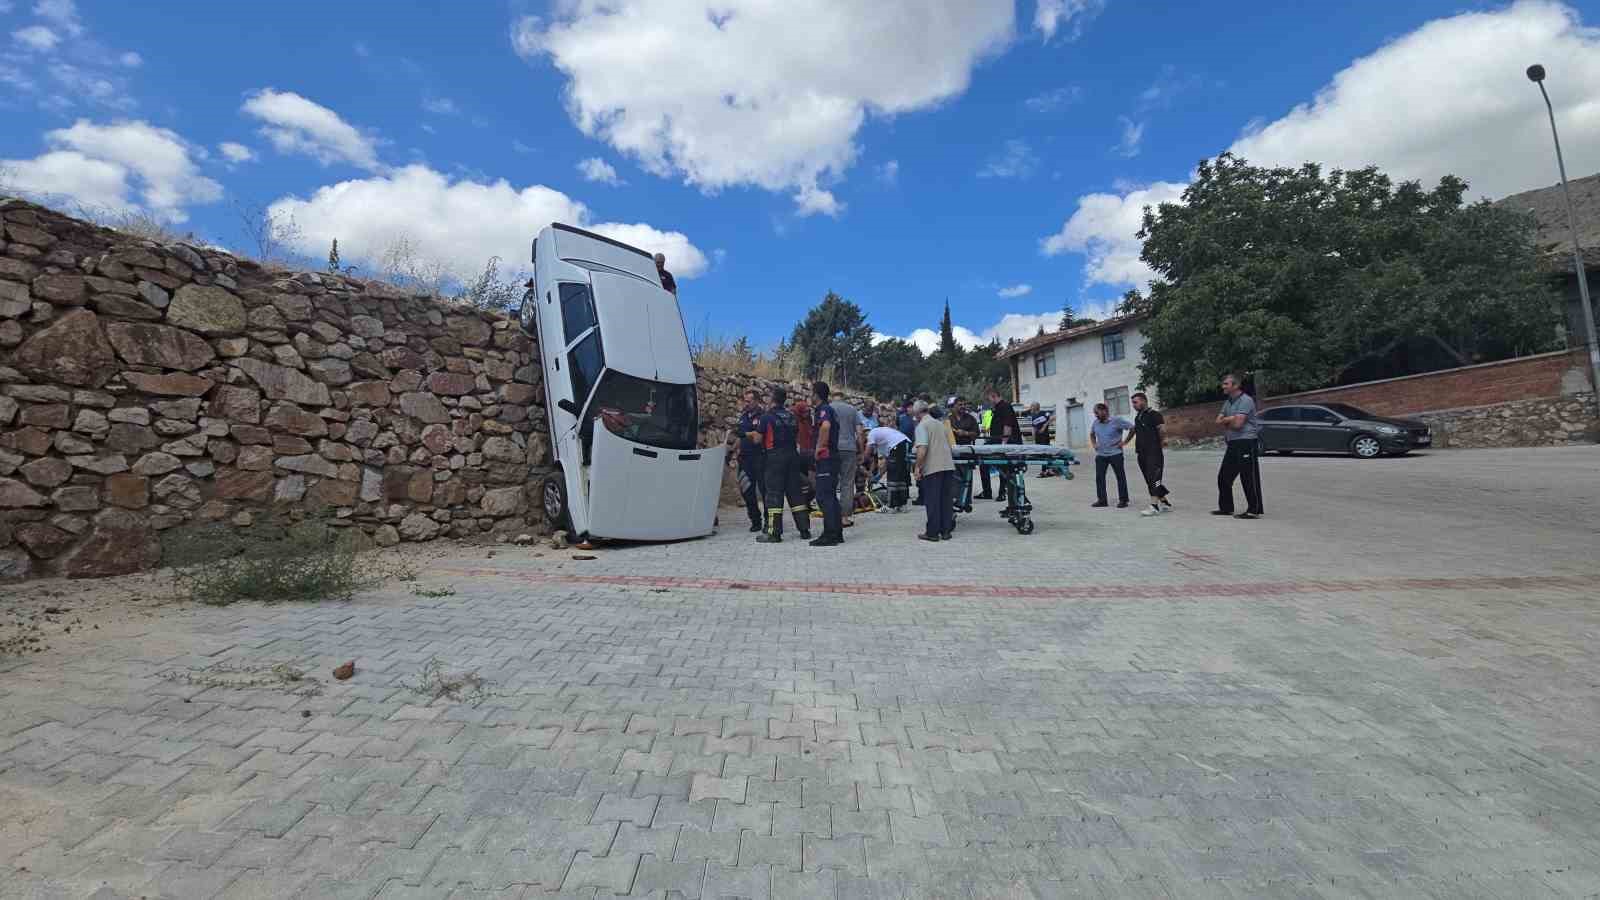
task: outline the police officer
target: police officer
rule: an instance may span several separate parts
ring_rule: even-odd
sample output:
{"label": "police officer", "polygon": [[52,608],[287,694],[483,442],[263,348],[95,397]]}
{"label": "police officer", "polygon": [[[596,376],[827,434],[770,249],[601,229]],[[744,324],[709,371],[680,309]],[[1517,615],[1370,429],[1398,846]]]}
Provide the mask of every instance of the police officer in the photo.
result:
{"label": "police officer", "polygon": [[[988,443],[989,441],[980,438],[991,433],[994,410],[992,404],[982,409],[979,423],[980,443]],[[980,464],[976,467],[981,477],[982,491],[975,499],[993,499],[991,476],[988,468]]]}
{"label": "police officer", "polygon": [[[1264,515],[1258,460],[1260,422],[1255,400],[1243,391],[1242,379],[1237,374],[1229,373],[1222,378],[1221,387],[1227,398],[1216,420],[1226,439],[1226,450],[1218,475],[1219,505],[1211,514],[1220,516],[1233,515],[1236,519],[1252,520]],[[1247,505],[1245,512],[1235,515],[1232,485],[1236,479],[1242,480]]]}
{"label": "police officer", "polygon": [[762,502],[764,490],[764,476],[765,456],[763,442],[759,440],[760,422],[762,411],[754,388],[744,390],[743,407],[738,423],[739,441],[738,464],[738,485],[749,515],[751,532],[760,532],[763,528]]}
{"label": "police officer", "polygon": [[844,544],[841,508],[838,492],[838,481],[840,474],[840,460],[837,448],[839,425],[838,417],[830,402],[830,388],[825,382],[819,381],[813,385],[813,405],[816,427],[815,460],[816,476],[816,496],[823,514],[823,528],[821,536],[809,544],[814,547],[829,547]]}
{"label": "police officer", "polygon": [[784,500],[788,499],[801,539],[810,539],[808,506],[805,502],[800,464],[796,447],[797,425],[793,413],[786,407],[787,393],[783,387],[773,387],[769,394],[769,407],[758,423],[758,430],[749,436],[761,443],[765,455],[764,480],[766,492],[766,515],[767,531],[757,537],[757,541],[763,543],[778,543],[782,542]]}

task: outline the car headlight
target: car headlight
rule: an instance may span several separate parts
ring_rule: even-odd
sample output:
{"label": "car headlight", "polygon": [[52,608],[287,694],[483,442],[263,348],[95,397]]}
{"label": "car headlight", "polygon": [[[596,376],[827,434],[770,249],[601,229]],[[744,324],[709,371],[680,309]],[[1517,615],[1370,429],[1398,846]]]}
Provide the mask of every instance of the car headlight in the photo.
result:
{"label": "car headlight", "polygon": [[1402,433],[1402,429],[1394,426],[1386,425],[1379,425],[1377,429],[1380,433],[1388,435],[1397,435]]}

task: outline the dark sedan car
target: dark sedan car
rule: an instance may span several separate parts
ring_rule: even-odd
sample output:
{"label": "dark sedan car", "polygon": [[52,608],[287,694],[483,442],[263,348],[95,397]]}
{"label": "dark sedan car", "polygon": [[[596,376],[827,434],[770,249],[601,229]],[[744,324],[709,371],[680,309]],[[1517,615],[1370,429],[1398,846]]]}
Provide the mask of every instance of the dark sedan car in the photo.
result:
{"label": "dark sedan car", "polygon": [[1363,459],[1371,459],[1387,454],[1403,454],[1412,450],[1431,446],[1432,438],[1429,426],[1416,420],[1381,417],[1345,404],[1327,404],[1278,406],[1263,411],[1261,415],[1263,448],[1283,454],[1299,451],[1326,452],[1346,452]]}

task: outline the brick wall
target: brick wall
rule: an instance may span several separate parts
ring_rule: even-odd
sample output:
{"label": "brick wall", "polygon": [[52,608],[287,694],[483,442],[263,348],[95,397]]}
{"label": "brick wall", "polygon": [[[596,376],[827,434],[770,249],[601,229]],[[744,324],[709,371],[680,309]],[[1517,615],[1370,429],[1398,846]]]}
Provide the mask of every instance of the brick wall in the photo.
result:
{"label": "brick wall", "polygon": [[[1262,403],[1263,407],[1296,403],[1336,402],[1349,404],[1383,416],[1418,416],[1424,413],[1489,406],[1538,399],[1560,398],[1589,390],[1582,349],[1561,351],[1425,374],[1306,392],[1271,396]],[[1212,402],[1165,410],[1168,434],[1173,440],[1194,441],[1216,438],[1217,432],[1214,422],[1220,403]]]}

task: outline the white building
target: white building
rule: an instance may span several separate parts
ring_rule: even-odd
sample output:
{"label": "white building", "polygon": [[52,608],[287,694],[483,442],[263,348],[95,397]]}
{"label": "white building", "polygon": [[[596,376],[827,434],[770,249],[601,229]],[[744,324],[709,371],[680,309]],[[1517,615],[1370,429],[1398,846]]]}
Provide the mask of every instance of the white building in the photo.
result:
{"label": "white building", "polygon": [[[1140,389],[1139,366],[1144,339],[1137,326],[1143,316],[1124,316],[1085,326],[1045,334],[1007,347],[999,357],[1010,361],[1014,396],[1019,412],[1034,401],[1056,415],[1054,443],[1072,447],[1088,446],[1088,425],[1095,403],[1107,402],[1113,415],[1133,416],[1129,395]],[[1156,405],[1157,397],[1153,385],[1143,388]]]}

